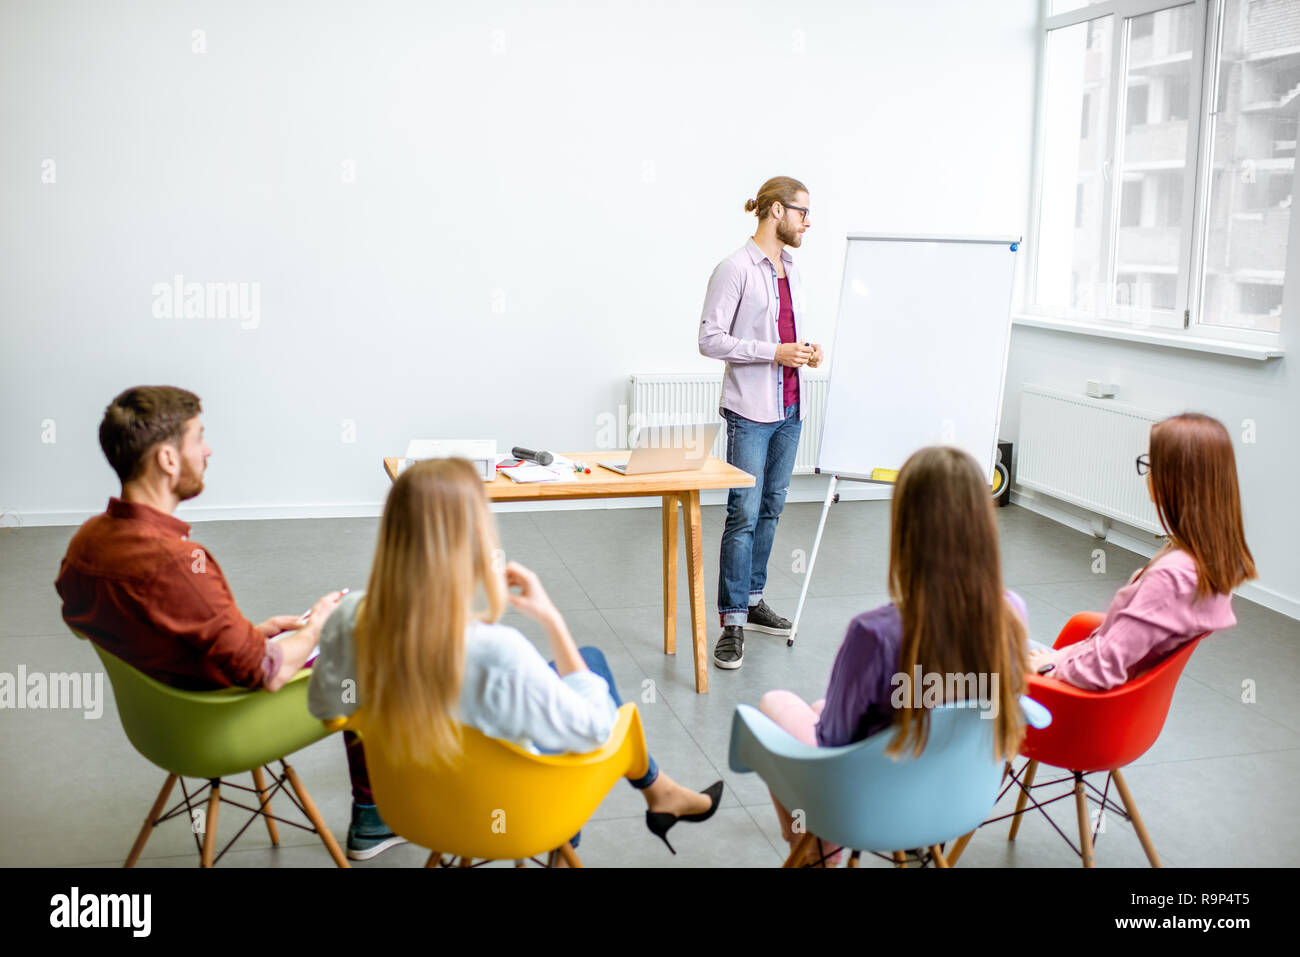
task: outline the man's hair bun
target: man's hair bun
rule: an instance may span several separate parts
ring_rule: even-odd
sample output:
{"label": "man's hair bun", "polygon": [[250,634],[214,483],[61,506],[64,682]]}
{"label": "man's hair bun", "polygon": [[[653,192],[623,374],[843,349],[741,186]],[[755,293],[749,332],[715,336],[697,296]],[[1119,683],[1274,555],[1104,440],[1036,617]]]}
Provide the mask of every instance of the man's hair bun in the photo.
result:
{"label": "man's hair bun", "polygon": [[783,176],[770,179],[764,183],[758,192],[757,197],[746,201],[745,212],[759,211],[759,220],[766,220],[773,202],[779,202],[786,206],[797,201],[798,192],[807,192],[807,188],[800,181]]}

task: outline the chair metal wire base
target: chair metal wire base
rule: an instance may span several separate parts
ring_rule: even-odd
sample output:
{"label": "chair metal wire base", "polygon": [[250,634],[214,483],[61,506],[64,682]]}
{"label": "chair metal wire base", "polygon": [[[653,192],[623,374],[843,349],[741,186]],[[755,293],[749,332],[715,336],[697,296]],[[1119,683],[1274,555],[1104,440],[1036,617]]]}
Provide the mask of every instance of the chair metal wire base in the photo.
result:
{"label": "chair metal wire base", "polygon": [[[565,860],[569,868],[583,868],[581,860],[571,846],[567,844],[547,853],[545,861],[535,856],[524,859],[514,859],[514,865],[517,870],[527,867],[527,862],[531,862],[542,868],[555,868],[559,859]],[[445,855],[437,851],[431,851],[425,865],[426,868],[460,868],[469,869],[481,867],[493,861],[490,859],[476,859]]]}
{"label": "chair metal wire base", "polygon": [[[900,868],[906,868],[914,864],[922,868],[927,866],[940,867],[939,860],[932,848],[918,848],[905,851],[895,852],[891,855],[873,851],[869,853]],[[942,851],[946,845],[939,845],[939,850]]]}
{"label": "chair metal wire base", "polygon": [[[290,766],[281,759],[279,772],[267,765],[254,770],[254,787],[245,786],[226,778],[209,779],[194,791],[189,791],[184,778],[178,775],[171,775],[160,793],[158,804],[164,803],[173,781],[180,784],[183,798],[164,811],[153,810],[123,867],[133,867],[151,830],[166,822],[181,816],[193,823],[196,809],[204,812],[203,828],[190,827],[202,866],[214,866],[257,819],[265,820],[273,847],[280,844],[276,822],[317,834],[340,866],[349,867],[332,835],[324,827],[314,806],[308,807],[310,801]],[[217,825],[215,810],[222,803],[250,812],[248,818],[220,850],[208,859],[211,849],[205,833]],[[269,808],[275,795],[285,796],[310,823],[305,824],[276,815]],[[251,794],[258,803],[256,807],[225,797],[225,789],[233,789]],[[260,776],[263,771],[270,777],[270,785],[264,787]]]}
{"label": "chair metal wire base", "polygon": [[[1018,770],[1008,764],[1009,780],[998,795],[999,802],[1014,786],[1021,790],[1021,802],[1026,801],[1036,809],[1087,867],[1091,865],[1091,860],[1082,847],[1054,821],[1045,809],[1049,805],[1075,796],[1080,786],[1086,802],[1099,808],[1090,836],[1090,847],[1095,847],[1097,839],[1104,829],[1104,815],[1110,812],[1141,830],[1140,837],[1154,867],[1158,864],[1140,821],[1130,814],[1126,807],[1116,803],[1110,796],[1111,783],[1117,772],[1068,772],[1063,776],[1047,781],[1025,780],[1026,773],[1035,762],[1027,759]],[[1020,817],[1030,809],[1019,805],[1015,811],[986,820],[981,827],[1011,818],[1017,820],[1008,839],[1013,839]],[[1033,791],[1049,788],[1068,783],[1067,790],[1041,801],[1035,798]],[[1106,773],[1105,786],[1100,789],[1088,778],[1102,773]]]}
{"label": "chair metal wire base", "polygon": [[[845,868],[858,868],[862,851],[844,847],[832,852],[819,837],[806,836],[794,848],[783,866],[795,868],[826,868],[828,859],[834,854],[849,851],[849,856]],[[929,866],[944,867],[949,866],[943,855],[946,844],[928,848],[920,848],[886,854],[875,851],[866,852],[898,867],[906,868],[911,864],[921,867]],[[812,859],[798,864],[793,863],[799,855],[813,855]],[[812,841],[816,841],[816,850],[812,849]]]}

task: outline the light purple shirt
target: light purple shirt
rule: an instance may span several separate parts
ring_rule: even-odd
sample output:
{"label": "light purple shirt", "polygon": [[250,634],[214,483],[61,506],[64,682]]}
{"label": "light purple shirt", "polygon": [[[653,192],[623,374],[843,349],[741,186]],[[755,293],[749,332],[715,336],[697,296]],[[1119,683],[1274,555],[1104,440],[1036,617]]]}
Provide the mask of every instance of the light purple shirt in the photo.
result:
{"label": "light purple shirt", "polygon": [[[727,362],[719,406],[752,421],[770,423],[784,419],[782,368],[775,360],[776,351],[781,342],[778,324],[780,301],[777,272],[773,263],[751,238],[744,246],[717,265],[710,278],[703,308],[698,341],[701,355]],[[801,281],[790,252],[783,248],[781,253],[793,303],[801,305]],[[805,396],[803,367],[798,368],[801,396]],[[806,403],[799,401],[799,418],[804,419]]]}
{"label": "light purple shirt", "polygon": [[1223,630],[1236,624],[1229,594],[1215,594],[1200,600],[1195,596],[1198,578],[1194,558],[1179,548],[1158,557],[1144,572],[1140,570],[1115,596],[1100,627],[1088,638],[1066,649],[1052,674],[1072,685],[1089,690],[1107,690],[1119,686],[1160,661],[1193,638],[1206,632]]}

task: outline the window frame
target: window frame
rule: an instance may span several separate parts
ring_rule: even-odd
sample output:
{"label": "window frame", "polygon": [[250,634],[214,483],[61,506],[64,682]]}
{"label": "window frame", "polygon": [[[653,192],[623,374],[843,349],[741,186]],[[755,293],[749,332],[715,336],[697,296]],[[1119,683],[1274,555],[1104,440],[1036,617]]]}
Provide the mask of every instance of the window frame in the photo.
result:
{"label": "window frame", "polygon": [[[1212,112],[1217,100],[1226,0],[1109,0],[1053,15],[1049,12],[1052,0],[1040,0],[1030,214],[1019,314],[1028,325],[1060,328],[1124,338],[1127,330],[1136,339],[1178,346],[1213,351],[1213,342],[1223,342],[1225,354],[1241,355],[1241,347],[1258,347],[1269,356],[1281,354],[1282,335],[1294,308],[1288,308],[1287,282],[1300,283],[1300,216],[1289,216],[1281,325],[1278,332],[1206,324],[1201,313],[1209,227],[1209,196],[1213,178],[1209,165],[1213,142]],[[1148,311],[1114,306],[1123,182],[1120,166],[1126,125],[1129,37],[1132,19],[1177,6],[1193,7],[1191,72],[1188,78],[1187,156],[1185,160],[1175,310]],[[1048,49],[1051,32],[1112,15],[1110,69],[1104,162],[1101,233],[1104,242],[1098,251],[1105,283],[1106,314],[1084,316],[1073,310],[1035,305],[1039,258],[1046,129]],[[1295,163],[1292,195],[1300,197],[1300,165]],[[1095,123],[1098,109],[1091,108],[1090,123]],[[1300,285],[1291,298],[1300,297]]]}

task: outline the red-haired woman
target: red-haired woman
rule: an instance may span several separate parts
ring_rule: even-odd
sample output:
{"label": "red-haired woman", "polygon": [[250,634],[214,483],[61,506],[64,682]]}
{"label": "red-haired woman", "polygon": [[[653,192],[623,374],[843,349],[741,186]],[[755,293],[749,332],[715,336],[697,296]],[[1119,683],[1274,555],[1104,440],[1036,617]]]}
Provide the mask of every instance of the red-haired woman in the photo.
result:
{"label": "red-haired woman", "polygon": [[1061,650],[1037,649],[1030,653],[1030,666],[1037,671],[1051,665],[1051,675],[1072,685],[1093,691],[1117,687],[1159,662],[1198,635],[1231,627],[1237,623],[1231,608],[1231,591],[1257,574],[1244,534],[1234,454],[1229,434],[1220,421],[1201,414],[1183,414],[1157,423],[1150,432],[1149,452],[1137,458],[1138,473],[1147,475],[1148,490],[1170,542],[1115,595],[1101,625],[1089,638]]}

